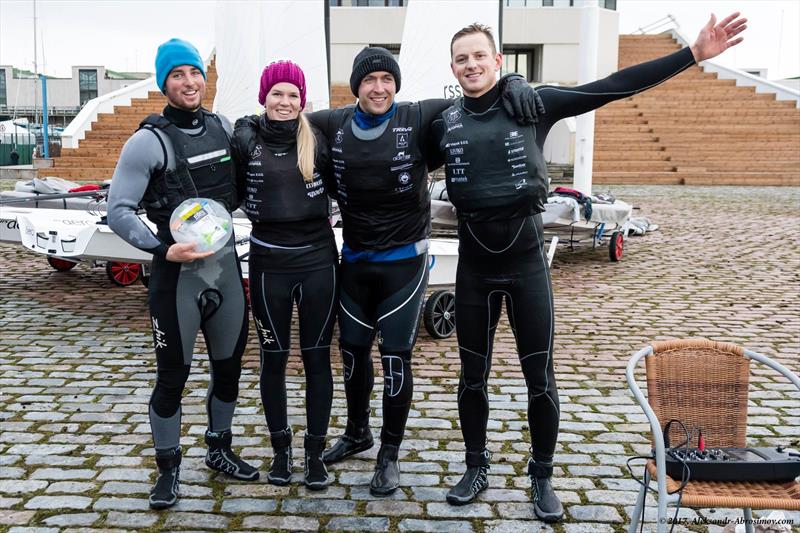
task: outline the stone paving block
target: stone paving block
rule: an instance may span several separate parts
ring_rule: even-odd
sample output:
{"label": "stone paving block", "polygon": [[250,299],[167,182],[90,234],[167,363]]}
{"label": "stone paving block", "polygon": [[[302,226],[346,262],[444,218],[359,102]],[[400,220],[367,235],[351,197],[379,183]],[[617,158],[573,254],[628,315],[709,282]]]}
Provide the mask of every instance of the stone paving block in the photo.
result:
{"label": "stone paving block", "polygon": [[526,532],[549,533],[555,530],[552,527],[538,522],[531,522],[519,520],[492,520],[484,522],[484,533],[519,533]]}
{"label": "stone paving block", "polygon": [[97,485],[91,482],[67,481],[63,481],[59,482],[54,482],[49,485],[45,491],[46,494],[57,493],[65,493],[84,494],[93,490]]}
{"label": "stone paving block", "polygon": [[165,519],[164,526],[168,528],[172,527],[183,528],[187,527],[205,529],[210,529],[217,530],[226,529],[229,521],[227,517],[201,513],[177,512],[170,512]]}
{"label": "stone paving block", "polygon": [[74,480],[91,479],[95,477],[96,473],[94,470],[88,469],[67,469],[45,468],[41,468],[34,471],[30,476],[31,479],[60,480]]}
{"label": "stone paving block", "polygon": [[92,525],[100,519],[101,515],[98,513],[77,513],[75,514],[69,514],[57,515],[46,518],[42,521],[47,525],[65,527],[68,526],[88,526]]}
{"label": "stone paving block", "polygon": [[384,517],[383,518],[371,517],[334,517],[326,524],[326,530],[333,531],[373,531],[380,532],[387,531],[389,527],[389,519]]}
{"label": "stone paving block", "polygon": [[457,518],[490,518],[494,516],[490,505],[485,503],[472,503],[468,505],[460,506],[455,506],[442,502],[431,502],[426,505],[427,514],[432,517]]}
{"label": "stone paving block", "polygon": [[19,480],[0,480],[0,494],[16,494],[36,492],[43,489],[48,486],[48,482],[43,480],[26,480],[23,479]]}
{"label": "stone paving block", "polygon": [[258,530],[275,529],[281,531],[317,531],[320,527],[318,519],[314,518],[295,516],[284,516],[253,515],[243,518],[242,527],[246,529],[254,529]]}
{"label": "stone paving block", "polygon": [[338,500],[314,500],[284,499],[281,505],[281,512],[289,514],[329,514],[338,515],[349,514],[353,512],[355,508],[355,502]]}
{"label": "stone paving block", "polygon": [[622,518],[614,507],[598,505],[573,505],[566,508],[566,511],[575,519],[582,522],[621,522]]}
{"label": "stone paving block", "polygon": [[235,499],[225,499],[222,504],[221,512],[226,513],[271,513],[275,511],[278,505],[275,500],[268,500],[249,498],[239,498]]}
{"label": "stone paving block", "polygon": [[148,501],[146,497],[136,498],[102,497],[94,501],[93,509],[97,511],[111,510],[112,511],[138,511],[149,510]]}
{"label": "stone paving block", "polygon": [[36,496],[27,501],[24,506],[27,509],[75,509],[80,510],[88,508],[92,502],[92,498],[81,496],[69,495],[71,496]]}
{"label": "stone paving block", "polygon": [[429,533],[472,533],[474,529],[470,522],[463,521],[443,520],[438,521],[434,520],[408,519],[402,519],[398,526],[398,531],[417,531]]}
{"label": "stone paving block", "polygon": [[159,515],[152,513],[137,513],[127,512],[111,511],[107,513],[104,525],[115,526],[129,528],[147,528],[152,527],[159,518]]}
{"label": "stone paving block", "polygon": [[0,509],[0,525],[7,526],[12,525],[25,524],[30,522],[35,515],[35,511],[17,511],[5,509]]}
{"label": "stone paving block", "polygon": [[366,513],[374,515],[407,516],[423,515],[423,509],[421,504],[417,502],[384,500],[371,501],[366,504]]}

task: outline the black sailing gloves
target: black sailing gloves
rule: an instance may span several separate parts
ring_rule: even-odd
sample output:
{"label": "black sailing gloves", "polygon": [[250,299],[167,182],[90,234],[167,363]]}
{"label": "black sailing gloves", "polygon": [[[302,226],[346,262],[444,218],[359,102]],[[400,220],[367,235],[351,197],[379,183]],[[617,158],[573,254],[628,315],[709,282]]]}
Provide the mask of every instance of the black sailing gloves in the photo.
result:
{"label": "black sailing gloves", "polygon": [[516,120],[521,125],[531,125],[537,123],[540,115],[545,114],[545,109],[539,96],[533,88],[529,85],[524,77],[518,74],[506,74],[499,79],[498,84],[501,93],[502,104],[506,112]]}

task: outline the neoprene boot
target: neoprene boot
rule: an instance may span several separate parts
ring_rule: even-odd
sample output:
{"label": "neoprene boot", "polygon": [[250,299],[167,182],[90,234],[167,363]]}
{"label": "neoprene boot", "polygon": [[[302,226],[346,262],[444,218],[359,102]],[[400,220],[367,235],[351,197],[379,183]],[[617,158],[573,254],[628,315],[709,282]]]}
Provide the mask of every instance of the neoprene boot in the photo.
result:
{"label": "neoprene boot", "polygon": [[205,463],[209,468],[229,475],[240,480],[250,481],[258,479],[259,473],[257,469],[245,462],[236,454],[231,450],[232,435],[231,430],[220,432],[214,432],[206,431],[205,436],[205,442],[208,448]]}
{"label": "neoprene boot", "polygon": [[482,452],[466,452],[466,462],[467,468],[465,473],[459,482],[449,490],[446,496],[447,502],[453,505],[464,505],[473,502],[478,494],[488,487],[489,454],[487,449]]}
{"label": "neoprene boot", "polygon": [[155,483],[150,492],[149,499],[149,505],[151,509],[166,509],[176,504],[179,496],[179,477],[181,458],[181,450],[179,447],[172,450],[162,451],[156,450],[156,462],[158,469],[158,475]]}
{"label": "neoprene boot", "polygon": [[373,447],[374,443],[372,433],[369,426],[353,427],[349,421],[345,432],[330,449],[324,451],[322,457],[325,464],[332,464]]}
{"label": "neoprene boot", "polygon": [[552,463],[545,463],[537,462],[530,458],[528,464],[528,474],[531,480],[531,497],[535,513],[542,521],[551,523],[560,521],[563,517],[563,507],[551,484],[551,479],[553,468]]}
{"label": "neoprene boot", "polygon": [[375,496],[386,496],[395,492],[399,485],[399,479],[400,473],[398,459],[399,446],[387,444],[382,444],[378,453],[376,466],[374,475],[370,483],[370,493]]}
{"label": "neoprene boot", "polygon": [[273,449],[273,458],[267,475],[267,479],[270,484],[282,486],[288,484],[291,479],[293,463],[292,449],[291,445],[292,441],[292,429],[288,427],[282,431],[270,433],[271,444]]}
{"label": "neoprene boot", "polygon": [[304,468],[304,484],[311,490],[323,490],[330,482],[329,475],[322,458],[322,454],[325,447],[325,436],[314,436],[306,434],[304,440],[305,457]]}

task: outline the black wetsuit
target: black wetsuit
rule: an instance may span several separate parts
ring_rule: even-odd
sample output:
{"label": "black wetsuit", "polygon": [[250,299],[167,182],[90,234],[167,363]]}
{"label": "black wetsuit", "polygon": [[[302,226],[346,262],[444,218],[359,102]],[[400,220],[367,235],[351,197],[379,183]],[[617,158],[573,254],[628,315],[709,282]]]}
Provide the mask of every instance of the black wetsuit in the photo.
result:
{"label": "black wetsuit", "polygon": [[369,426],[370,398],[374,382],[371,347],[377,337],[382,361],[384,381],[382,443],[401,445],[413,393],[411,355],[418,331],[420,315],[428,277],[427,254],[430,225],[430,205],[427,187],[427,161],[435,147],[429,135],[430,124],[451,102],[447,100],[427,100],[415,104],[399,103],[393,116],[380,124],[369,128],[360,128],[353,119],[354,107],[314,113],[310,119],[322,130],[330,145],[332,167],[336,185],[334,193],[342,213],[344,245],[341,267],[341,287],[339,316],[340,336],[348,410],[348,433]]}
{"label": "black wetsuit", "polygon": [[[215,433],[229,431],[237,398],[242,356],[247,339],[248,325],[241,274],[232,236],[226,246],[208,258],[186,263],[170,262],[165,257],[168,247],[174,242],[168,228],[170,212],[184,199],[199,196],[216,199],[232,212],[237,203],[230,152],[230,126],[226,120],[205,111],[187,112],[167,106],[162,119],[153,118],[126,142],[115,170],[109,195],[108,222],[111,229],[130,244],[153,254],[148,294],[157,363],[156,383],[149,405],[150,422],[156,450],[171,450],[179,447],[181,416],[181,395],[188,378],[198,331],[202,331],[207,345],[211,369],[209,392],[207,398],[208,430]],[[158,226],[154,234],[136,214],[140,204],[144,205],[149,219]],[[174,185],[182,180],[189,177],[188,191]]]}
{"label": "black wetsuit", "polygon": [[[687,48],[671,55],[625,69],[602,80],[576,87],[541,86],[536,88],[546,112],[529,132],[507,122],[499,107],[497,87],[478,98],[464,98],[463,103],[446,111],[433,124],[434,136],[440,140],[441,162],[447,159],[447,183],[449,197],[456,207],[459,220],[459,259],[456,283],[456,326],[462,369],[458,395],[460,420],[467,451],[466,459],[469,466],[487,465],[486,428],[489,410],[487,383],[490,371],[493,340],[503,301],[515,336],[522,369],[528,389],[528,420],[531,434],[533,460],[551,473],[559,426],[559,403],[553,367],[553,303],[551,283],[542,234],[541,212],[546,198],[545,178],[538,164],[547,134],[556,121],[584,113],[659,84],[694,64],[692,52]],[[479,174],[469,174],[470,163],[475,168],[507,169],[504,189],[489,187]],[[493,140],[485,137],[488,130],[494,132]]]}
{"label": "black wetsuit", "polygon": [[330,363],[330,345],[337,309],[338,294],[337,274],[338,254],[329,218],[329,204],[322,175],[328,167],[327,141],[318,135],[314,179],[306,183],[297,166],[296,121],[270,121],[263,116],[238,119],[234,132],[233,149],[238,170],[237,175],[244,200],[243,207],[253,224],[249,259],[250,299],[260,343],[261,363],[260,388],[267,424],[271,434],[283,431],[288,426],[285,373],[290,347],[290,330],[293,306],[297,305],[299,321],[300,349],[306,377],[307,431],[309,435],[326,436],[332,400],[332,377]]}

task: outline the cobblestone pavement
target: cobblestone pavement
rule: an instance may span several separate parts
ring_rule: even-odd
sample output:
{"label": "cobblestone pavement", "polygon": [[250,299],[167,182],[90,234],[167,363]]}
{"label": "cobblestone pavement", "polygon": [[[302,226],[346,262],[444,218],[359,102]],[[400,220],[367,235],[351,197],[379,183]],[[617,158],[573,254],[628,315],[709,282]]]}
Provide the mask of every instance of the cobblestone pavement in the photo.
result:
{"label": "cobblestone pavement", "polygon": [[[556,365],[562,408],[555,485],[567,511],[565,523],[551,527],[534,520],[524,468],[530,436],[526,421],[526,392],[505,317],[498,332],[491,378],[490,446],[493,456],[489,489],[472,505],[455,509],[444,502],[444,494],[463,471],[463,450],[455,400],[458,366],[455,338],[435,341],[422,334],[414,354],[415,388],[411,417],[402,452],[402,488],[386,500],[369,496],[368,489],[376,448],[332,469],[337,482],[321,493],[308,493],[302,486],[274,487],[263,481],[248,484],[226,480],[203,467],[204,398],[208,374],[207,356],[197,355],[184,402],[182,501],[170,512],[149,512],[146,495],[155,473],[146,408],[154,375],[144,287],[113,288],[102,269],[82,265],[67,274],[51,270],[42,257],[2,244],[0,251],[0,531],[183,530],[314,530],[490,532],[520,531],[600,532],[624,530],[638,489],[623,467],[627,457],[648,452],[648,425],[625,386],[624,367],[630,354],[654,339],[701,336],[740,343],[774,357],[797,372],[800,349],[799,188],[614,187],[615,194],[641,208],[634,213],[661,224],[661,231],[627,240],[622,263],[609,263],[607,250],[559,250],[553,265],[556,308]],[[800,437],[800,401],[789,385],[761,368],[752,375],[749,430],[753,445],[785,444]],[[244,457],[265,469],[271,455],[257,386],[257,350],[252,329],[234,427]],[[296,429],[295,450],[300,449],[304,424],[301,375],[294,356],[289,386],[291,422]],[[331,434],[341,433],[346,418],[339,359],[335,357],[335,394]],[[689,518],[737,518],[738,512],[685,509],[680,515]],[[687,525],[675,530],[720,531],[720,526]],[[373,428],[379,424],[380,403],[374,400]]]}

